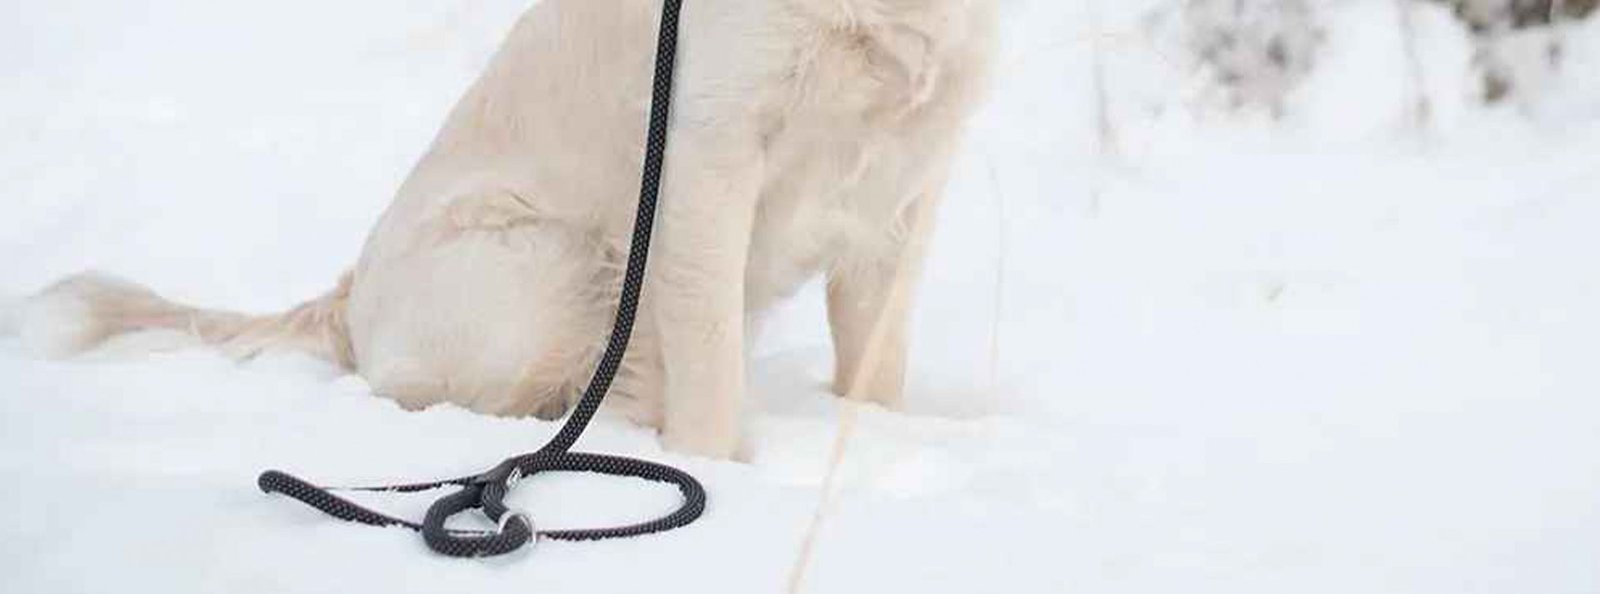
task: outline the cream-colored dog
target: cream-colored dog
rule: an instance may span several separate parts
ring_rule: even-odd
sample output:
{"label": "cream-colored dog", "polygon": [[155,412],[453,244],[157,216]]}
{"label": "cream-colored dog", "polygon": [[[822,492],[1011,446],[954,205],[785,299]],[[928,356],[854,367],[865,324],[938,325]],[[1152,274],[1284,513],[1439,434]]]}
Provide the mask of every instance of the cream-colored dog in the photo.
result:
{"label": "cream-colored dog", "polygon": [[[952,155],[985,82],[994,25],[994,0],[689,0],[684,8],[676,99],[657,237],[638,328],[611,403],[639,423],[660,428],[665,445],[681,451],[726,458],[738,447],[747,323],[820,272],[829,278],[828,304],[837,357],[836,387],[860,386],[864,396],[891,407],[901,400],[908,312],[889,296],[915,276]],[[254,317],[175,305],[136,285],[93,273],[65,280],[35,298],[22,322],[23,334],[58,355],[82,352],[126,332],[154,329],[181,330],[243,358],[270,348],[297,348],[321,355],[361,373],[379,393],[413,409],[448,402],[489,414],[558,417],[572,404],[594,367],[614,312],[636,201],[660,0],[544,0],[527,12],[481,77],[464,97],[371,234],[359,262],[335,291],[284,314]],[[876,365],[861,369],[871,342]]]}

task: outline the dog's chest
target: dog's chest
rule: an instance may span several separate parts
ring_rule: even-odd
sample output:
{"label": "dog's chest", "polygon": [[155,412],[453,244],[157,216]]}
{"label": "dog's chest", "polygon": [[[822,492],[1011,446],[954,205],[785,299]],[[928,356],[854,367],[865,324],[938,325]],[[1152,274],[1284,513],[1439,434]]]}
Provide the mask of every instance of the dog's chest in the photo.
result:
{"label": "dog's chest", "polygon": [[773,127],[766,138],[764,182],[753,237],[747,276],[750,306],[760,308],[788,294],[821,271],[845,259],[869,260],[894,248],[899,215],[912,200],[929,188],[937,168],[945,166],[940,152],[955,130],[938,124],[945,115],[935,109],[960,81],[935,79],[941,65],[928,56],[895,56],[878,41],[844,35],[800,54],[785,83]]}

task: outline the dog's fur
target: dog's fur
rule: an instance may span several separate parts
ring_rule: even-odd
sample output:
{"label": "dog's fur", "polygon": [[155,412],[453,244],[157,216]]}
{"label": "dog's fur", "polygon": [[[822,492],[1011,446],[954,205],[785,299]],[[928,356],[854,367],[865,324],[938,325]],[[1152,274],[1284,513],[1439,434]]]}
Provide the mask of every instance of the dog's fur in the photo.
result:
{"label": "dog's fur", "polygon": [[[737,448],[747,326],[752,318],[820,272],[829,275],[829,313],[837,354],[836,388],[859,384],[870,399],[891,406],[901,401],[907,312],[887,302],[891,286],[917,273],[923,244],[958,138],[983,89],[993,38],[994,0],[693,0],[685,7],[672,134],[657,236],[638,329],[613,398],[636,422],[661,428],[664,443],[681,451],[726,458]],[[365,375],[377,392],[414,409],[448,401],[487,414],[557,417],[571,405],[597,360],[613,315],[634,212],[660,0],[543,0],[523,17],[484,74],[463,98],[372,233],[359,262],[334,291],[285,314],[259,317],[199,310],[169,302],[138,286],[95,274],[70,278],[36,297],[22,327],[57,355],[81,352],[127,331],[157,328],[183,330],[243,358],[269,348],[296,347],[338,362]],[[884,340],[874,370],[857,370],[876,326]]]}

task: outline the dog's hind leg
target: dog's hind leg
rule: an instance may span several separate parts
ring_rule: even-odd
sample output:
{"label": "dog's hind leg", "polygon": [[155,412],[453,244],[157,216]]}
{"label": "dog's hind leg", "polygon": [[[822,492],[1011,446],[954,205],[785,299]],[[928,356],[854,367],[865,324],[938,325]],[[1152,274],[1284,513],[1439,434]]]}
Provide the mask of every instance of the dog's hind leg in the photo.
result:
{"label": "dog's hind leg", "polygon": [[448,402],[483,414],[557,418],[571,405],[602,344],[610,274],[589,234],[568,224],[541,218],[532,201],[506,190],[469,191],[449,201],[432,216],[411,225],[380,226],[357,270],[350,294],[347,317],[356,366],[377,392],[412,410]]}

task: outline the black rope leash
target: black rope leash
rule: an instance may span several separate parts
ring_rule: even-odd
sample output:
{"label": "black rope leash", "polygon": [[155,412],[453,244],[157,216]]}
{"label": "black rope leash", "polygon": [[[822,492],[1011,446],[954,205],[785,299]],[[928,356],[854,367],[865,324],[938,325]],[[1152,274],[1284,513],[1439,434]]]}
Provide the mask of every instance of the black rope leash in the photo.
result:
{"label": "black rope leash", "polygon": [[[651,109],[640,195],[631,246],[616,321],[604,355],[581,400],[558,434],[538,451],[508,459],[487,472],[477,475],[433,482],[375,487],[324,488],[279,471],[264,472],[257,481],[263,492],[284,494],[339,519],[374,526],[402,526],[420,532],[428,546],[438,553],[454,557],[494,556],[513,552],[538,537],[561,540],[584,541],[645,535],[686,526],[700,517],[706,505],[706,490],[693,476],[672,467],[633,458],[569,451],[585,430],[607,394],[623,360],[631,337],[647,264],[667,144],[681,0],[664,0],[656,59]],[[523,479],[544,472],[586,472],[643,479],[676,485],[684,498],[681,506],[670,514],[648,522],[613,528],[537,531],[530,518],[505,506],[504,497]],[[458,486],[462,489],[433,503],[421,524],[388,516],[334,495],[333,491],[391,492],[412,493],[449,486]],[[475,508],[499,526],[494,530],[447,530],[446,519]]]}

